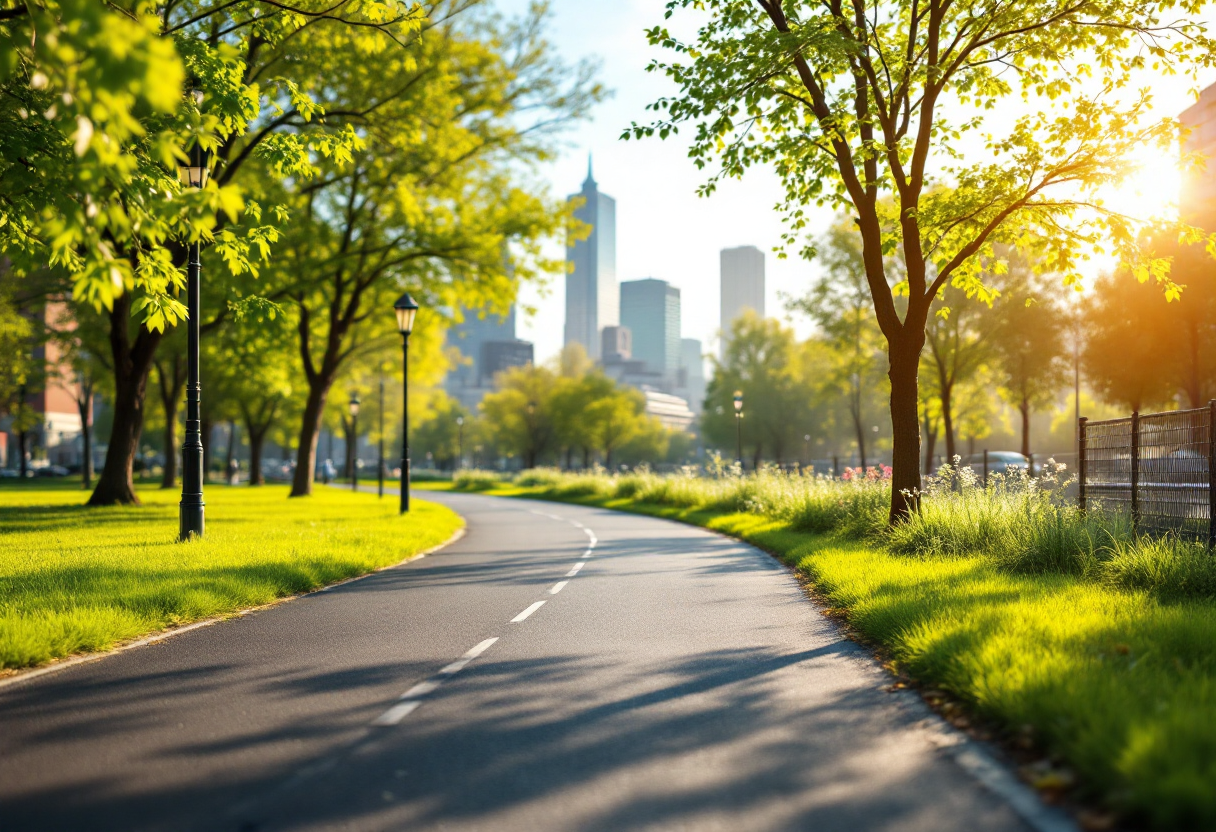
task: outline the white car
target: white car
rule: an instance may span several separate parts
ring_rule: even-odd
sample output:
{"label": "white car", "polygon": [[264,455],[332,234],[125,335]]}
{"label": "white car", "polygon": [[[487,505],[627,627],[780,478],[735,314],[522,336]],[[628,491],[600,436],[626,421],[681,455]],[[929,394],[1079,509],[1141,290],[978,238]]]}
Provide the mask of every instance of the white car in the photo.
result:
{"label": "white car", "polygon": [[[988,459],[988,470],[989,474],[1011,472],[1019,469],[1026,470],[1029,464],[1028,458],[1017,452],[1005,451],[989,451],[987,455]],[[978,453],[964,457],[961,464],[969,467],[981,481],[984,474],[984,454]],[[1033,475],[1041,474],[1041,466],[1035,463]]]}

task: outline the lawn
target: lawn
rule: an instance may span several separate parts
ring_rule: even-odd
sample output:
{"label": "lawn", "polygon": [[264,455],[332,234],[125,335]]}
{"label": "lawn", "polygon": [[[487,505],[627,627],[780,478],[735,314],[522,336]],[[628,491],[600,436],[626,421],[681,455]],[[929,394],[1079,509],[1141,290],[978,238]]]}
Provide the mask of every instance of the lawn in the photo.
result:
{"label": "lawn", "polygon": [[857,634],[878,647],[894,666],[928,690],[943,690],[965,710],[954,719],[980,721],[1012,745],[1028,746],[1042,762],[1038,784],[1051,790],[1076,782],[1073,792],[1118,814],[1125,823],[1156,830],[1216,829],[1216,600],[1195,591],[1180,592],[1161,579],[1149,589],[1118,584],[1124,568],[1092,572],[1067,568],[1027,570],[1025,558],[1016,562],[981,551],[940,553],[908,550],[906,537],[860,537],[841,531],[821,533],[798,530],[791,521],[766,515],[754,489],[746,510],[707,507],[679,490],[688,484],[641,485],[668,502],[618,496],[638,487],[619,477],[615,488],[572,476],[530,485],[469,481],[469,488],[491,494],[558,499],[656,515],[698,524],[752,542],[796,567]]}
{"label": "lawn", "polygon": [[171,627],[272,602],[386,566],[445,542],[463,523],[454,512],[432,503],[416,500],[407,519],[397,516],[397,500],[322,487],[310,498],[288,500],[286,487],[208,486],[206,538],[177,544],[179,493],[150,487],[139,489],[143,507],[86,508],[80,485],[0,482],[0,670],[30,667],[61,657],[100,650]]}

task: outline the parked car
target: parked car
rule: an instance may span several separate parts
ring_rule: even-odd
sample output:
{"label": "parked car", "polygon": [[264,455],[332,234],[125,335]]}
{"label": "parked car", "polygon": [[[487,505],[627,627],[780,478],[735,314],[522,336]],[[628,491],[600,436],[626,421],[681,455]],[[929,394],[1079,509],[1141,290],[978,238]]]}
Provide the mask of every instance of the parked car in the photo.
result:
{"label": "parked car", "polygon": [[66,467],[58,465],[47,465],[33,469],[33,475],[37,477],[61,477],[68,476],[70,473]]}
{"label": "parked car", "polygon": [[[988,474],[998,473],[1002,474],[1019,470],[1026,470],[1029,464],[1028,458],[1017,452],[1003,451],[989,451],[987,455],[988,459]],[[976,474],[977,478],[982,479],[984,474],[984,454],[980,453],[964,457],[961,464],[970,468]],[[1041,464],[1036,463],[1031,474],[1036,476],[1041,474]]]}

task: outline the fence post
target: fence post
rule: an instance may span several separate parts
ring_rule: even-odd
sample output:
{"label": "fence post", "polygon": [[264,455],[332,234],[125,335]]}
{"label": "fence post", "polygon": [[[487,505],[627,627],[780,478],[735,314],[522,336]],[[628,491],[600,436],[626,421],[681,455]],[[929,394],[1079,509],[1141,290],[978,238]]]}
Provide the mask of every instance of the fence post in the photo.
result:
{"label": "fence post", "polygon": [[1210,400],[1208,408],[1208,431],[1209,505],[1209,520],[1208,543],[1209,547],[1216,546],[1216,400]]}
{"label": "fence post", "polygon": [[1133,411],[1131,418],[1131,507],[1134,534],[1138,534],[1140,516],[1139,505],[1140,439],[1140,432],[1139,428],[1140,416],[1139,411]]}
{"label": "fence post", "polygon": [[1086,510],[1087,451],[1087,442],[1086,429],[1088,417],[1079,417],[1078,422],[1078,508],[1083,514]]}
{"label": "fence post", "polygon": [[838,456],[833,455],[833,476],[838,479],[840,476],[839,464],[839,460]]}
{"label": "fence post", "polygon": [[983,454],[983,484],[986,489],[989,482],[989,454],[988,449],[984,449]]}

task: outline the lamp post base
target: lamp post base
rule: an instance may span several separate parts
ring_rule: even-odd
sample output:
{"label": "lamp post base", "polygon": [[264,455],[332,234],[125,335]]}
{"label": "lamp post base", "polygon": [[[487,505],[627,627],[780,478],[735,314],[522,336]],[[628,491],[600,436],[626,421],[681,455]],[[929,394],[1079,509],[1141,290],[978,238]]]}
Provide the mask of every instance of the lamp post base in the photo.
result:
{"label": "lamp post base", "polygon": [[184,499],[179,506],[179,540],[183,542],[196,538],[202,538],[204,531],[204,523],[205,506],[200,493],[195,501],[188,502]]}

